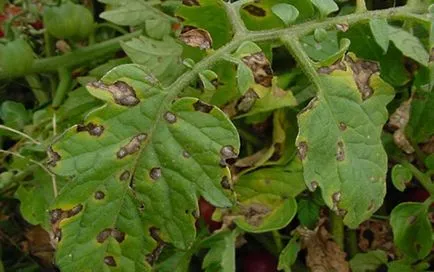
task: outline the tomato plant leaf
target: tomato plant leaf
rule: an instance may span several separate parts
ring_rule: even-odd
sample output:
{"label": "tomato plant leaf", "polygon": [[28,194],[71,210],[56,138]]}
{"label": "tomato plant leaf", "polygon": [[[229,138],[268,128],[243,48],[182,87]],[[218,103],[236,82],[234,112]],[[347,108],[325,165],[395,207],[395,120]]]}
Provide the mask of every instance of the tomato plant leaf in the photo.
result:
{"label": "tomato plant leaf", "polygon": [[284,23],[287,26],[296,21],[297,18],[299,14],[299,12],[296,7],[293,6],[293,5],[281,3],[281,4],[274,5],[272,8],[273,13],[279,17]]}
{"label": "tomato plant leaf", "polygon": [[235,271],[235,242],[238,235],[238,231],[236,230],[231,232],[229,231],[224,231],[216,234],[203,241],[202,246],[205,247],[209,247],[210,249],[205,257],[203,261],[202,267],[206,272],[219,271],[226,272],[230,272]]}
{"label": "tomato plant leaf", "polygon": [[181,60],[182,46],[179,44],[172,38],[168,36],[164,37],[162,41],[155,40],[142,36],[126,42],[122,42],[122,48],[134,63],[143,65],[147,68],[148,74],[148,79],[150,75],[162,81],[163,84],[169,84],[175,79],[185,70]]}
{"label": "tomato plant leaf", "polygon": [[314,229],[315,226],[320,216],[320,211],[321,207],[318,204],[311,200],[306,199],[302,199],[297,203],[298,205],[297,217],[301,224],[309,228],[310,229]]}
{"label": "tomato plant leaf", "polygon": [[420,40],[408,32],[400,28],[389,26],[388,31],[390,39],[399,50],[406,56],[412,59],[425,66],[428,66],[429,55]]}
{"label": "tomato plant leaf", "polygon": [[99,81],[88,85],[89,92],[107,104],[87,116],[85,123],[70,128],[50,148],[50,167],[58,175],[75,177],[61,192],[52,211],[53,232],[63,234],[57,249],[57,262],[62,271],[77,271],[89,269],[102,270],[120,267],[130,270],[142,271],[153,262],[164,243],[168,242],[181,249],[187,249],[195,239],[194,212],[197,208],[197,199],[199,194],[216,207],[228,207],[232,205],[232,194],[230,190],[230,175],[225,160],[236,157],[239,149],[238,132],[222,111],[195,98],[182,98],[175,100],[170,96],[170,91],[146,81],[148,69],[138,65],[131,64],[119,66],[111,71]]}
{"label": "tomato plant leaf", "polygon": [[410,257],[416,259],[422,259],[428,255],[431,251],[433,244],[431,223],[428,218],[428,205],[420,203],[405,202],[400,204],[393,209],[390,216],[390,223],[392,227],[394,240],[397,247],[404,253]]}
{"label": "tomato plant leaf", "polygon": [[353,272],[363,272],[376,271],[377,268],[383,264],[386,264],[388,260],[386,252],[385,252],[381,250],[373,250],[375,251],[370,251],[366,253],[359,253],[354,256],[350,261],[350,265]]}
{"label": "tomato plant leaf", "polygon": [[301,245],[299,239],[295,236],[290,239],[290,240],[283,250],[281,252],[279,257],[278,268],[280,270],[291,271],[291,266],[296,262],[298,254],[301,249]]}
{"label": "tomato plant leaf", "polygon": [[[320,75],[321,91],[298,116],[300,130],[297,139],[299,155],[303,162],[304,170],[304,176],[306,183],[311,190],[320,187],[324,201],[329,207],[345,216],[344,223],[351,227],[357,227],[359,223],[370,217],[381,205],[386,191],[385,180],[387,169],[387,157],[380,139],[382,128],[388,116],[385,106],[393,98],[394,90],[386,83],[379,78],[375,64],[356,59],[349,54],[341,65],[348,71],[343,71],[336,67],[323,71],[331,74]],[[360,78],[361,70],[371,76]],[[371,68],[364,70],[357,69],[367,65]],[[363,197],[359,196],[362,189],[364,192]]]}
{"label": "tomato plant leaf", "polygon": [[384,52],[388,52],[387,51],[389,44],[389,32],[387,20],[383,19],[373,19],[369,21],[369,25],[373,36],[374,36],[375,40],[379,46],[383,49]]}
{"label": "tomato plant leaf", "polygon": [[392,169],[392,174],[391,176],[393,184],[395,188],[402,192],[404,191],[406,187],[406,183],[410,182],[413,176],[411,171],[407,168],[400,164],[396,164]]}
{"label": "tomato plant leaf", "polygon": [[339,10],[339,8],[335,2],[334,0],[311,0],[312,4],[318,9],[322,17],[325,17],[331,13]]}

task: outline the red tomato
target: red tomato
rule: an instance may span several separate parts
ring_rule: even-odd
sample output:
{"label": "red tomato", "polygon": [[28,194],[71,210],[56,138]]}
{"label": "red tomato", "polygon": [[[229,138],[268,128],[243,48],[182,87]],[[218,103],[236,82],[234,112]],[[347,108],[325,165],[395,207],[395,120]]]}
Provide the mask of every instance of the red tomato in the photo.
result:
{"label": "red tomato", "polygon": [[43,24],[42,20],[37,20],[39,21],[36,21],[30,24],[32,25],[34,29],[39,30],[43,28],[44,27]]}
{"label": "red tomato", "polygon": [[406,193],[406,198],[405,196],[406,201],[411,202],[424,202],[430,195],[426,190],[418,188],[412,188],[414,189],[409,189]]}
{"label": "red tomato", "polygon": [[202,198],[199,199],[199,204],[200,216],[205,222],[208,227],[209,231],[211,231],[211,232],[220,228],[222,224],[221,222],[217,222],[212,220],[212,215],[215,210],[215,207]]}
{"label": "red tomato", "polygon": [[268,252],[266,251],[260,251],[256,252],[252,252],[245,256],[243,260],[243,272],[276,272],[277,270],[277,258]]}
{"label": "red tomato", "polygon": [[2,30],[0,28],[0,38],[4,37],[4,34]]}

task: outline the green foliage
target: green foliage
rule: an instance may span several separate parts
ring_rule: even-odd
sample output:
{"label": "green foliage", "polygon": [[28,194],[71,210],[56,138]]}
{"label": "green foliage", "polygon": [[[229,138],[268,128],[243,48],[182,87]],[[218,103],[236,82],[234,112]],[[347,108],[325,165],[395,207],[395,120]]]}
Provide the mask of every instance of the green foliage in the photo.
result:
{"label": "green foliage", "polygon": [[291,239],[282,251],[279,257],[278,269],[280,270],[291,271],[291,267],[295,262],[297,258],[297,256],[301,248],[300,241],[299,242],[298,237],[295,236],[291,238]]}
{"label": "green foliage", "polygon": [[6,101],[1,104],[0,109],[0,117],[5,125],[12,128],[20,130],[24,128],[25,125],[30,122],[30,117],[29,113],[25,108],[23,104],[12,101]]}
{"label": "green foliage", "polygon": [[0,66],[1,70],[9,76],[12,77],[25,73],[29,71],[34,61],[33,50],[30,46],[26,41],[21,39],[17,39],[4,45],[0,43]]}
{"label": "green foliage", "polygon": [[410,182],[413,176],[412,172],[407,168],[401,165],[402,164],[396,164],[392,169],[392,174],[391,178],[394,185],[400,192],[404,191],[406,187],[406,184]]}
{"label": "green foliage", "polygon": [[359,253],[354,256],[350,261],[350,264],[352,271],[357,272],[363,272],[376,271],[376,270],[380,265],[388,263],[387,262],[387,255],[384,251],[380,250],[373,250],[375,251],[370,251],[366,253]]}

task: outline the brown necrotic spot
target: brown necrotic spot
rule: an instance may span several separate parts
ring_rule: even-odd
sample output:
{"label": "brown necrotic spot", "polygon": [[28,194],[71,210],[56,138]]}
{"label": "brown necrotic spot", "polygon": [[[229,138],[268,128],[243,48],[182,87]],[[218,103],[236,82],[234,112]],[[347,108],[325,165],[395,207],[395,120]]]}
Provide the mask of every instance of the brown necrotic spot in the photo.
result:
{"label": "brown necrotic spot", "polygon": [[83,205],[81,204],[76,205],[74,208],[70,209],[72,210],[67,211],[67,216],[68,218],[76,215],[82,211],[83,207]]}
{"label": "brown necrotic spot", "polygon": [[301,160],[304,160],[306,158],[308,150],[308,146],[306,142],[304,141],[303,141],[299,143],[297,147],[298,151],[298,155]]}
{"label": "brown necrotic spot", "polygon": [[76,126],[76,131],[79,132],[87,131],[91,136],[99,136],[103,133],[104,129],[105,128],[101,125],[96,125],[92,123],[88,123],[87,125],[80,124]]}
{"label": "brown necrotic spot", "polygon": [[120,231],[117,229],[112,229],[111,234],[112,237],[119,243],[123,242],[125,238],[125,233]]}
{"label": "brown necrotic spot", "polygon": [[338,161],[342,161],[346,158],[345,157],[344,145],[342,141],[339,141],[337,144],[336,160]]}
{"label": "brown necrotic spot", "polygon": [[105,195],[102,191],[96,191],[94,195],[95,199],[100,200],[104,199]]}
{"label": "brown necrotic spot", "polygon": [[411,225],[415,223],[417,219],[417,216],[412,215],[408,217],[408,221],[407,222]]}
{"label": "brown necrotic spot", "polygon": [[341,198],[341,193],[339,192],[337,192],[332,195],[333,202],[337,203],[338,202],[339,202]]}
{"label": "brown necrotic spot", "polygon": [[222,157],[222,159],[226,160],[230,159],[234,159],[237,158],[237,155],[233,146],[228,145],[221,148],[220,153]]}
{"label": "brown necrotic spot", "polygon": [[219,162],[219,166],[223,168],[225,168],[227,165],[226,161],[224,160],[226,159],[221,159]]}
{"label": "brown necrotic spot", "polygon": [[137,97],[135,92],[133,88],[129,85],[126,83],[122,81],[118,81],[111,85],[107,85],[102,82],[98,81],[96,82],[89,83],[90,86],[96,88],[109,92],[112,95],[115,102],[116,103],[123,106],[129,106],[129,107],[137,105],[140,101]]}
{"label": "brown necrotic spot", "polygon": [[244,7],[242,8],[250,14],[254,16],[261,17],[267,16],[266,15],[266,11],[263,9],[254,5],[251,4]]}
{"label": "brown necrotic spot", "polygon": [[150,170],[149,175],[153,180],[156,180],[160,178],[162,174],[161,168],[157,167],[155,167]]}
{"label": "brown necrotic spot", "polygon": [[104,257],[104,263],[109,266],[115,267],[116,266],[116,262],[113,256],[108,256]]}
{"label": "brown necrotic spot", "polygon": [[130,176],[130,172],[127,170],[125,170],[120,176],[120,180],[122,181],[126,181],[128,180]]}
{"label": "brown necrotic spot", "polygon": [[231,189],[231,184],[229,178],[226,176],[224,176],[221,181],[221,186],[225,189]]}
{"label": "brown necrotic spot", "polygon": [[120,148],[116,155],[117,155],[118,158],[121,159],[128,155],[132,154],[138,151],[139,151],[141,143],[145,141],[147,137],[147,134],[143,133],[142,133],[132,138],[132,139],[128,144]]}
{"label": "brown necrotic spot", "polygon": [[177,118],[175,114],[171,112],[167,111],[169,112],[167,112],[164,114],[164,118],[168,123],[172,124],[176,122],[177,120]]}
{"label": "brown necrotic spot", "polygon": [[213,108],[214,107],[210,105],[205,103],[200,100],[199,100],[193,104],[195,111],[201,111],[199,112],[209,113]]}
{"label": "brown necrotic spot", "polygon": [[98,234],[96,238],[98,243],[102,243],[108,238],[111,236],[112,237],[119,243],[123,242],[125,238],[125,233],[118,230],[119,229],[111,228],[106,228]]}
{"label": "brown necrotic spot", "polygon": [[197,1],[199,0],[183,0],[182,3],[187,6],[200,6],[199,2]]}
{"label": "brown necrotic spot", "polygon": [[269,87],[272,85],[273,73],[270,62],[268,60],[263,52],[259,52],[252,55],[243,57],[242,60],[252,71],[254,76],[255,82],[265,87]]}
{"label": "brown necrotic spot", "polygon": [[318,182],[314,181],[313,180],[310,184],[310,189],[312,192],[316,190],[317,189],[319,185]]}
{"label": "brown necrotic spot", "polygon": [[251,109],[254,105],[256,101],[259,97],[257,93],[252,89],[250,89],[237,101],[236,105],[236,109],[238,113],[242,113],[250,111]]}
{"label": "brown necrotic spot", "polygon": [[48,151],[49,161],[47,163],[49,166],[54,167],[58,164],[57,163],[61,158],[61,156],[51,148],[53,147],[51,145],[48,149]]}
{"label": "brown necrotic spot", "polygon": [[379,66],[376,62],[361,60],[353,60],[350,56],[346,56],[345,60],[349,63],[353,72],[353,77],[355,81],[363,99],[364,100],[368,98],[373,94],[373,90],[370,85],[370,80],[371,76],[379,71]]}
{"label": "brown necrotic spot", "polygon": [[202,50],[209,49],[212,47],[212,40],[211,36],[207,30],[195,28],[187,31],[183,31],[181,35],[179,37],[180,40],[186,44],[192,47],[196,47]]}
{"label": "brown necrotic spot", "polygon": [[154,227],[152,227],[149,229],[150,235],[157,243],[157,245],[154,249],[150,254],[146,255],[146,261],[150,264],[152,265],[158,258],[160,255],[165,245],[165,242],[160,238],[158,229]]}
{"label": "brown necrotic spot", "polygon": [[50,220],[52,224],[54,224],[58,222],[58,221],[62,219],[63,211],[60,209],[55,209],[50,212]]}
{"label": "brown necrotic spot", "polygon": [[103,243],[111,234],[111,229],[109,228],[102,230],[97,236],[96,239],[98,243]]}
{"label": "brown necrotic spot", "polygon": [[339,128],[341,131],[345,131],[347,128],[347,126],[344,122],[340,122],[339,124]]}

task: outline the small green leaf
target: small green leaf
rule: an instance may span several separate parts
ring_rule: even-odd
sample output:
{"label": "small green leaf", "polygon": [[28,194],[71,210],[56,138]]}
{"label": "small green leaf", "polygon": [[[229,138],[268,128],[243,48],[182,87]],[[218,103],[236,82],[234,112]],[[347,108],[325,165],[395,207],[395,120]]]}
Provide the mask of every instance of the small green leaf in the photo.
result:
{"label": "small green leaf", "polygon": [[330,13],[338,11],[339,9],[338,5],[333,1],[335,0],[311,0],[312,4],[318,9],[322,17],[325,17],[329,15]]}
{"label": "small green leaf", "polygon": [[297,217],[301,224],[309,228],[309,229],[313,229],[316,225],[319,218],[320,209],[321,207],[314,202],[314,201],[306,199],[300,199],[302,200],[298,201],[298,206]]}
{"label": "small green leaf", "polygon": [[377,268],[383,264],[386,264],[388,260],[386,252],[385,252],[381,250],[373,250],[375,251],[370,251],[366,253],[359,253],[354,256],[350,261],[350,265],[353,272],[365,272],[376,271]]}
{"label": "small green leaf", "polygon": [[316,61],[320,62],[328,59],[335,54],[340,51],[340,47],[339,42],[336,31],[327,31],[327,37],[323,37],[321,42],[317,42],[314,35],[309,35],[301,38],[301,42],[305,50],[309,57]]}
{"label": "small green leaf", "polygon": [[162,41],[155,40],[142,36],[141,37],[133,39],[129,41],[121,43],[123,49],[134,63],[143,65],[148,69],[148,73],[153,75],[163,83],[168,84],[175,80],[184,70],[180,57],[182,53],[182,46],[177,43],[174,39],[168,36],[164,37]]}
{"label": "small green leaf", "polygon": [[236,74],[237,79],[239,94],[242,95],[246,93],[249,89],[255,82],[253,74],[250,68],[245,64],[241,62],[238,65],[237,72],[237,76]]}
{"label": "small green leaf", "polygon": [[218,79],[218,75],[214,72],[210,70],[206,70],[200,73],[199,72],[199,77],[201,80],[204,87],[205,91],[215,91],[216,89],[216,88],[212,82]]}
{"label": "small green leaf", "polygon": [[416,61],[425,66],[428,66],[429,55],[420,40],[408,32],[400,28],[392,26],[389,26],[388,29],[390,39],[399,50],[406,56]]}
{"label": "small green leaf", "polygon": [[291,267],[295,262],[297,260],[297,256],[299,252],[301,249],[300,241],[299,241],[298,237],[295,236],[291,238],[291,239],[285,247],[280,254],[279,258],[278,267],[279,270],[283,270],[291,272]]}
{"label": "small green leaf", "polygon": [[281,4],[274,5],[272,8],[272,12],[282,20],[286,26],[288,26],[296,21],[297,17],[299,16],[299,12],[296,7],[293,6],[293,5],[281,3]]}
{"label": "small green leaf", "polygon": [[2,190],[14,182],[14,176],[15,176],[13,172],[8,171],[0,173],[0,190]]}
{"label": "small green leaf", "polygon": [[392,172],[392,181],[394,185],[399,191],[403,192],[406,188],[406,184],[410,182],[413,176],[411,171],[407,168],[401,165],[402,164],[398,164],[393,167]]}
{"label": "small green leaf", "polygon": [[262,51],[262,50],[256,43],[249,41],[245,41],[240,45],[233,55],[235,57],[239,59],[241,59],[244,57],[258,53]]}
{"label": "small green leaf", "polygon": [[231,232],[229,231],[225,231],[215,234],[207,239],[203,241],[202,246],[205,247],[210,248],[203,261],[202,268],[205,269],[205,272],[214,272],[218,271],[225,272],[232,272],[236,270],[235,259],[235,245],[236,239],[238,235],[238,231],[236,230]]}
{"label": "small green leaf", "polygon": [[[373,92],[366,93],[354,80],[358,78],[361,72],[357,67],[363,66],[364,62],[350,55],[352,60],[343,62],[350,68],[346,71],[338,70],[320,76],[320,91],[318,97],[312,100],[305,110],[298,114],[299,132],[297,139],[299,155],[303,162],[304,176],[307,186],[314,191],[319,185],[324,200],[328,207],[336,211],[345,213],[344,223],[349,226],[355,228],[363,221],[369,218],[381,205],[386,192],[385,180],[387,169],[387,156],[383,148],[380,136],[384,125],[388,117],[386,106],[393,97],[394,93],[393,88],[380,79],[379,75],[369,70],[363,71],[371,74],[369,82],[365,82]],[[359,197],[362,190],[364,197]]]}
{"label": "small green leaf", "polygon": [[[6,126],[19,130],[23,129],[25,125],[29,123],[31,119],[29,114],[25,108],[23,104],[17,102],[11,101],[6,101],[1,104],[0,109],[0,117],[3,121]],[[1,134],[3,131],[0,132]]]}
{"label": "small green leaf", "polygon": [[408,202],[406,203],[401,203],[392,210],[390,217],[390,222],[393,232],[394,242],[401,251],[410,257],[416,259],[422,259],[429,254],[433,246],[432,231],[431,223],[428,218],[428,206],[422,203],[412,203]]}
{"label": "small green leaf", "polygon": [[338,51],[331,55],[326,58],[318,63],[319,66],[328,66],[333,64],[340,59],[342,59],[350,46],[351,42],[349,39],[344,38],[340,40],[340,47]]}
{"label": "small green leaf", "polygon": [[424,161],[425,164],[428,169],[434,169],[434,154],[431,154],[427,156]]}
{"label": "small green leaf", "polygon": [[323,28],[316,28],[314,32],[314,40],[319,43],[320,43],[328,38],[328,36],[327,31]]}
{"label": "small green leaf", "polygon": [[145,25],[146,32],[148,36],[154,39],[160,40],[164,37],[169,35],[171,31],[171,26],[170,21],[160,18],[155,18],[157,19],[152,19],[146,20]]}
{"label": "small green leaf", "polygon": [[389,31],[388,27],[389,27],[386,19],[373,19],[369,21],[369,25],[374,38],[378,45],[382,48],[384,52],[388,52],[387,51],[389,44]]}

